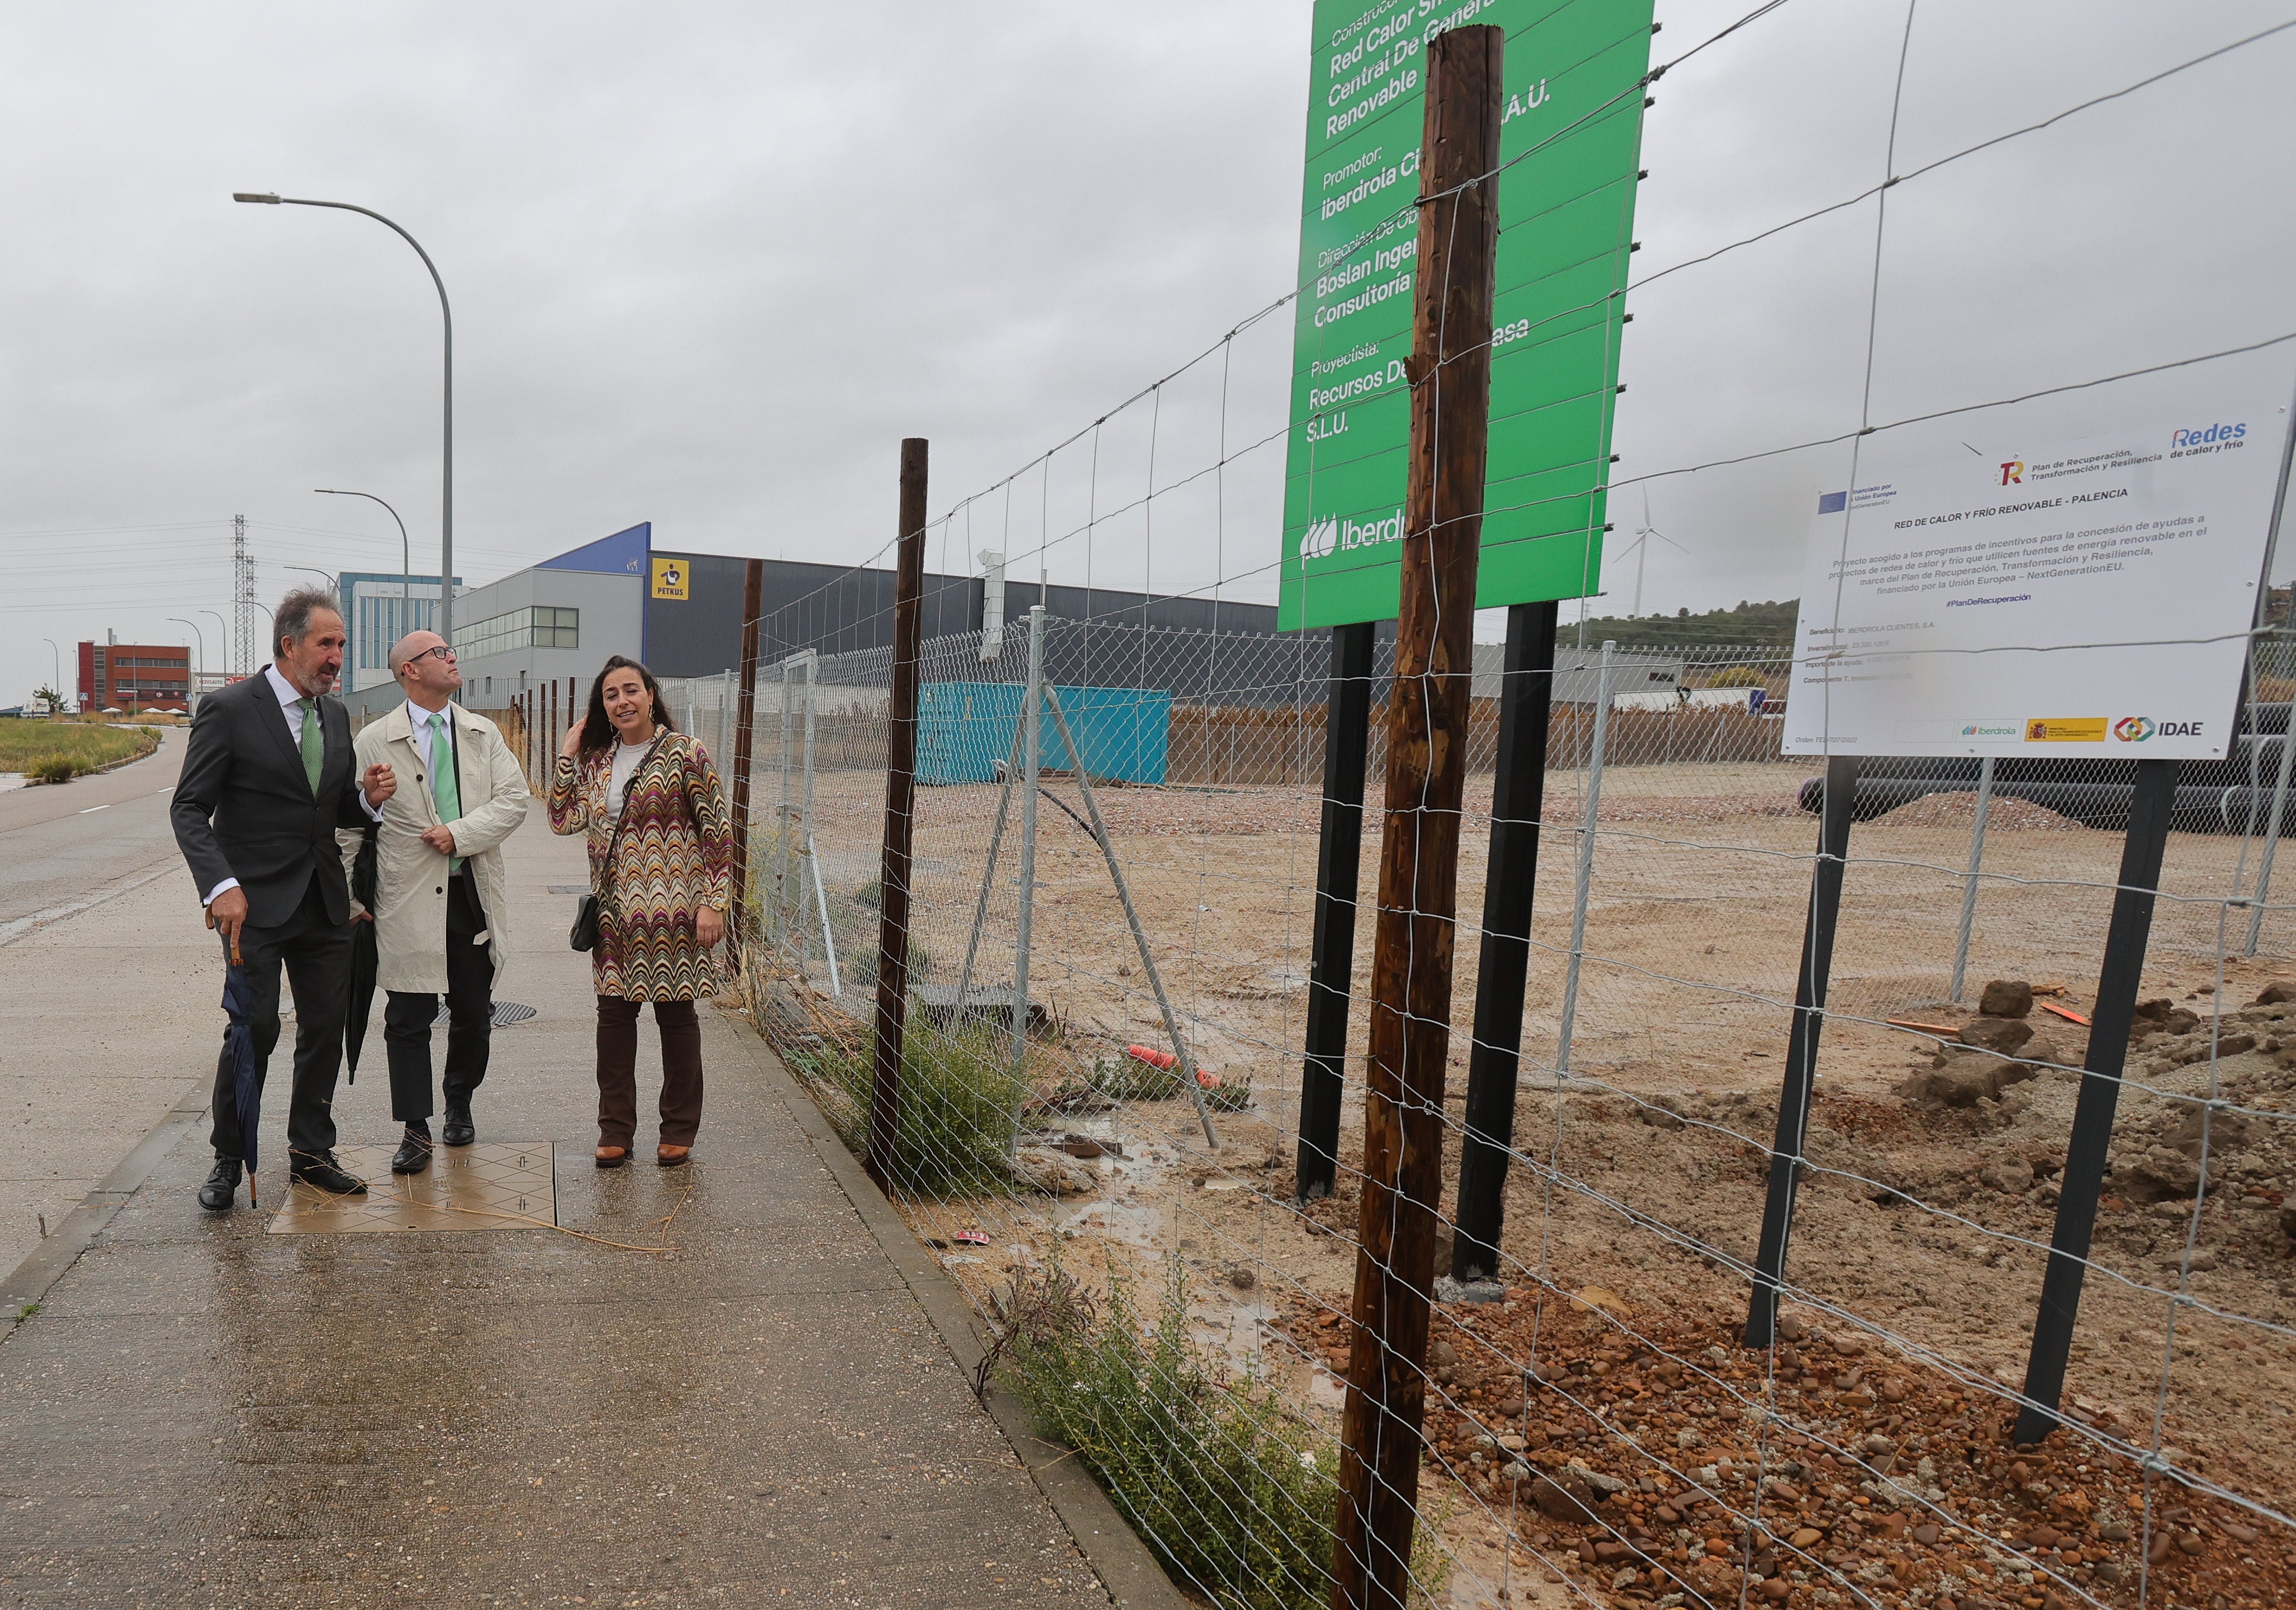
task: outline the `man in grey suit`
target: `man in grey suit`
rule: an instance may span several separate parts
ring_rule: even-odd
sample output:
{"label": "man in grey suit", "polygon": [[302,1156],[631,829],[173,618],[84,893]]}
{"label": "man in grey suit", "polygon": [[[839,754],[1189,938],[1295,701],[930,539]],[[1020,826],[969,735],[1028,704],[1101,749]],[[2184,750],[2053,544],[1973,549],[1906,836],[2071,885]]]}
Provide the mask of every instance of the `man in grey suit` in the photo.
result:
{"label": "man in grey suit", "polygon": [[[330,694],[341,666],[346,634],[333,596],[318,588],[291,591],[275,612],[275,661],[258,673],[201,700],[171,809],[176,836],[227,955],[235,936],[254,998],[253,1028],[258,1089],[280,1033],[278,1006],[282,965],[293,985],[299,1020],[287,1134],[291,1173],[295,1179],[332,1195],[364,1194],[365,1185],[337,1167],[332,1103],[342,1055],[349,982],[351,901],[335,834],[338,826],[363,830],[397,788],[391,768],[377,764],[357,777],[347,711]],[[214,1171],[198,1194],[202,1208],[220,1212],[232,1207],[242,1175],[234,1084],[227,1051],[219,1056],[213,1103]]]}

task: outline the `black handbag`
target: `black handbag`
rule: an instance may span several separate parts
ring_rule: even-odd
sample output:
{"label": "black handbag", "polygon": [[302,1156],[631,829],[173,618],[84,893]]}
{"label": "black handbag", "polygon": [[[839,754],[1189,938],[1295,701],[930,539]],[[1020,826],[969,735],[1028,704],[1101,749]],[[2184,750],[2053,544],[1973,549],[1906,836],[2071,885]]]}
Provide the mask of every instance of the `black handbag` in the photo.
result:
{"label": "black handbag", "polygon": [[594,949],[599,939],[599,902],[595,893],[585,893],[579,897],[574,919],[570,933],[570,947],[577,952],[588,952]]}
{"label": "black handbag", "polygon": [[[580,895],[569,937],[570,947],[578,953],[593,951],[600,939],[600,901],[598,894],[592,892]],[[633,771],[625,786],[623,808],[617,815],[614,830],[610,838],[606,868],[611,876],[614,851],[627,813],[627,793],[650,763],[661,739],[658,736]]]}

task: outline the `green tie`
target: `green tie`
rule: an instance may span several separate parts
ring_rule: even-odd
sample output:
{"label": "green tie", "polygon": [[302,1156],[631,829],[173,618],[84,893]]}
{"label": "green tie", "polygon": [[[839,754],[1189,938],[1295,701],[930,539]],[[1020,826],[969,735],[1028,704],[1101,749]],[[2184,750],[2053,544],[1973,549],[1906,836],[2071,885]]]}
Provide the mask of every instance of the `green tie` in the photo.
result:
{"label": "green tie", "polygon": [[[430,746],[434,799],[440,823],[449,825],[460,818],[459,786],[456,778],[454,752],[446,713],[439,711],[430,715],[432,735]],[[463,857],[450,858],[450,875],[459,871],[463,864]]]}
{"label": "green tie", "polygon": [[299,741],[300,752],[309,785],[315,797],[318,795],[324,759],[324,742],[315,698],[306,697],[297,702],[303,712]]}

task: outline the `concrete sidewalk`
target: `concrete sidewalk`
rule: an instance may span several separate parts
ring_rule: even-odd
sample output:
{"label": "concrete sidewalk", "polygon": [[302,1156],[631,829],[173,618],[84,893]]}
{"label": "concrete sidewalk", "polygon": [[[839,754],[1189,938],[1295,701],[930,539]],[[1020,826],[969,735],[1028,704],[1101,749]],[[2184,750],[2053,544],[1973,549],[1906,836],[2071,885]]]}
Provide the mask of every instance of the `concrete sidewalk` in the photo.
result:
{"label": "concrete sidewalk", "polygon": [[[598,1241],[544,1228],[335,1235],[266,1234],[284,1180],[275,1160],[265,1169],[266,1210],[209,1218],[192,1198],[208,1162],[204,1121],[190,1127],[0,1349],[0,1605],[377,1606],[405,1601],[528,1605],[1108,1606],[1110,1596],[968,1384],[947,1343],[862,1213],[807,1131],[820,1126],[740,1017],[704,1008],[707,1112],[693,1171],[595,1171],[588,963],[562,944],[572,900],[547,888],[582,881],[580,843],[548,835],[538,814],[509,847],[519,958],[500,995],[539,1008],[531,1024],[497,1031],[493,1069],[476,1105],[481,1140],[554,1144],[557,1223]],[[346,1142],[389,1142],[378,1008],[369,1071],[340,1101]],[[283,1077],[266,1115],[266,1157],[283,1156]],[[642,1110],[659,1084],[650,1028],[642,1039]],[[675,1250],[660,1257],[603,1244],[660,1242]]]}

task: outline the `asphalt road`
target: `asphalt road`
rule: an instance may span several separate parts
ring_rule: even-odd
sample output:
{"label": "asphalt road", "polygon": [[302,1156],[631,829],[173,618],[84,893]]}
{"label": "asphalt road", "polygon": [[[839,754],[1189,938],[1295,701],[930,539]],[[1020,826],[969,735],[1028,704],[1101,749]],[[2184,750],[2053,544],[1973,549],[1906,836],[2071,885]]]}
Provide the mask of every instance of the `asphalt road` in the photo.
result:
{"label": "asphalt road", "polygon": [[20,788],[0,793],[0,945],[78,911],[179,860],[167,809],[180,769],[186,734],[169,729],[157,753],[111,772],[79,778],[68,784]]}

